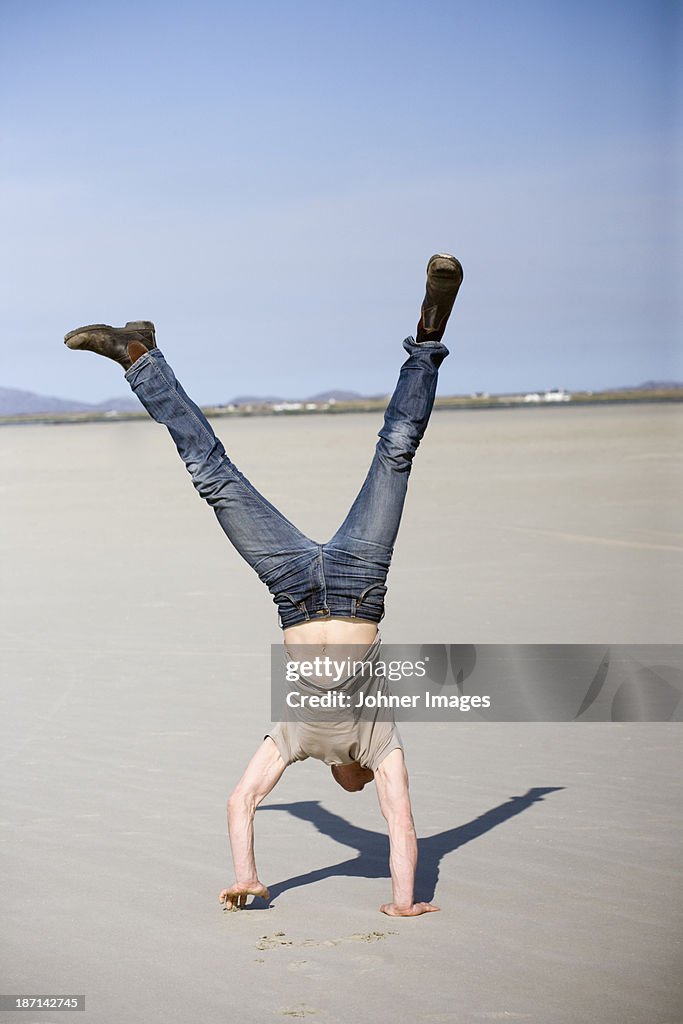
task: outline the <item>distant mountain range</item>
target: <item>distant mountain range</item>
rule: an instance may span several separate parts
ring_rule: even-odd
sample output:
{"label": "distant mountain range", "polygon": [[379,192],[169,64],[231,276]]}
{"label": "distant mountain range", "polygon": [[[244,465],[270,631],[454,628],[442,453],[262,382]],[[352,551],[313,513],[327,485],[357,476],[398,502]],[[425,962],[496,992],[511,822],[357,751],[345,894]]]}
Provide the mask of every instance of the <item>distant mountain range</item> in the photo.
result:
{"label": "distant mountain range", "polygon": [[[142,407],[135,397],[116,397],[97,403],[92,403],[41,395],[17,389],[0,387],[0,415],[4,417],[44,413],[111,412],[141,411]],[[223,404],[237,406],[271,404],[290,401],[300,401],[306,403],[323,403],[333,401],[350,401],[385,397],[381,395],[375,396],[366,396],[353,391],[329,390],[310,397],[295,400],[278,396],[239,396]]]}
{"label": "distant mountain range", "polygon": [[366,395],[353,391],[332,389],[309,397],[301,397],[294,399],[290,397],[278,396],[238,396],[230,400],[227,404],[235,406],[251,405],[274,404],[286,402],[297,402],[323,404],[329,402],[344,402],[370,400],[380,400],[386,394]]}
{"label": "distant mountain range", "polygon": [[133,397],[121,397],[113,398],[97,403],[87,403],[74,400],[36,394],[31,392],[10,388],[0,387],[0,416],[7,416],[43,413],[102,412],[111,411],[129,411],[139,408],[139,401]]}
{"label": "distant mountain range", "polygon": [[[92,403],[41,395],[17,389],[0,387],[0,416],[7,417],[45,413],[112,412],[141,411],[140,403],[132,396],[115,397],[98,403]],[[297,402],[322,404],[330,402],[341,402],[383,399],[385,394],[366,395],[353,391],[331,389],[305,398],[295,398],[269,395],[265,396],[242,395],[220,404],[236,406],[275,404],[285,402]],[[629,387],[617,387],[604,390],[617,391],[641,390],[646,391],[683,389],[683,383],[672,381],[647,381],[640,385]]]}
{"label": "distant mountain range", "polygon": [[683,383],[674,381],[648,381],[639,385],[630,387],[617,387],[604,390],[615,391],[642,390],[654,391],[674,390],[683,388]]}

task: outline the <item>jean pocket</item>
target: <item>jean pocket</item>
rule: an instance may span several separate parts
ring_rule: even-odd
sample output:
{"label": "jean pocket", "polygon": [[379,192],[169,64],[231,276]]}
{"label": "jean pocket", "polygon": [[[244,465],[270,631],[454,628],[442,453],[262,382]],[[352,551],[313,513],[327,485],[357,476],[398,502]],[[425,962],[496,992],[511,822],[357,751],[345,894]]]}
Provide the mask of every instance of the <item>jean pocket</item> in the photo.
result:
{"label": "jean pocket", "polygon": [[362,608],[366,611],[370,611],[383,612],[384,600],[387,590],[387,585],[378,582],[370,585],[361,592],[360,596],[354,599],[354,609],[357,611]]}

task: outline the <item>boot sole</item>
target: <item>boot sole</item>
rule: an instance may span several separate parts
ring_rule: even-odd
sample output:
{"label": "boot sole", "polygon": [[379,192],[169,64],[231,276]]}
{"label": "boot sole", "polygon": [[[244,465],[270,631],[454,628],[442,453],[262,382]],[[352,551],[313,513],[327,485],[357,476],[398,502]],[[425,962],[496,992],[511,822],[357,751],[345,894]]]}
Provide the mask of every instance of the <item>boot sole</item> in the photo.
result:
{"label": "boot sole", "polygon": [[95,330],[111,330],[111,326],[103,324],[93,324],[91,325],[87,325],[67,333],[64,338],[65,344],[68,344],[70,339],[74,338],[78,335],[83,333],[83,332]]}
{"label": "boot sole", "polygon": [[[464,275],[463,269],[459,260],[450,254],[435,254],[429,260],[427,266],[427,276],[429,279],[430,272],[434,275],[442,276],[442,270],[432,269],[434,262],[438,260],[442,260],[448,262],[450,271],[455,271],[461,285]],[[448,270],[444,267],[443,269],[448,275]]]}
{"label": "boot sole", "polygon": [[[103,324],[98,324],[86,325],[67,333],[64,338],[64,342],[69,348],[74,349],[79,348],[78,344],[71,344],[80,335],[94,330],[117,331],[127,331],[131,333],[140,335],[151,334],[151,348],[156,347],[155,330],[153,322],[143,321],[136,321],[134,322],[129,322],[122,328],[112,328],[111,325]],[[144,344],[148,347],[144,339],[139,339]]]}

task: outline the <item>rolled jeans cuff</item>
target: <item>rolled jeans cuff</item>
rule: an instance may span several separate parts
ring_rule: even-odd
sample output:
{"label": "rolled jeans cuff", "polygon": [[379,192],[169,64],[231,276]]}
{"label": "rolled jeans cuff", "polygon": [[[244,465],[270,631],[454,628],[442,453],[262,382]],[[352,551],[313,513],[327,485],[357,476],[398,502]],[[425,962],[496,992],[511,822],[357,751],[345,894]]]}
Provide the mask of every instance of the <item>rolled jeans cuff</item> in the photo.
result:
{"label": "rolled jeans cuff", "polygon": [[125,378],[134,390],[137,384],[149,379],[154,371],[154,362],[165,359],[162,352],[158,347],[150,350],[133,363],[131,367],[125,372]]}
{"label": "rolled jeans cuff", "polygon": [[450,353],[449,349],[441,342],[435,341],[431,342],[429,341],[417,343],[413,336],[407,336],[403,342],[403,347],[410,355],[427,354],[432,362],[439,367],[443,361]]}

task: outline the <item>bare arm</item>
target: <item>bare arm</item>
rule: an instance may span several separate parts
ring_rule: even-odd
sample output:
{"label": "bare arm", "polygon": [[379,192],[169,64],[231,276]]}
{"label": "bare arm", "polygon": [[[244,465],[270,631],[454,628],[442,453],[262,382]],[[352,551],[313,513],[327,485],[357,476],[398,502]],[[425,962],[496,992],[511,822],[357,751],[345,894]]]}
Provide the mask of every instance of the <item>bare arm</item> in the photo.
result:
{"label": "bare arm", "polygon": [[375,781],[381,811],[388,825],[390,845],[390,865],[392,880],[392,903],[381,906],[380,911],[391,916],[415,916],[439,910],[437,906],[427,903],[413,903],[414,878],[417,862],[417,842],[410,801],[408,777],[402,750],[396,748],[383,760],[375,771]]}
{"label": "bare arm", "polygon": [[245,905],[249,894],[269,898],[269,892],[259,880],[254,855],[254,817],[257,806],[270,793],[281,777],[286,766],[274,741],[268,736],[257,750],[228,801],[228,826],[235,876],[235,884],[220,893],[219,900],[229,911]]}

